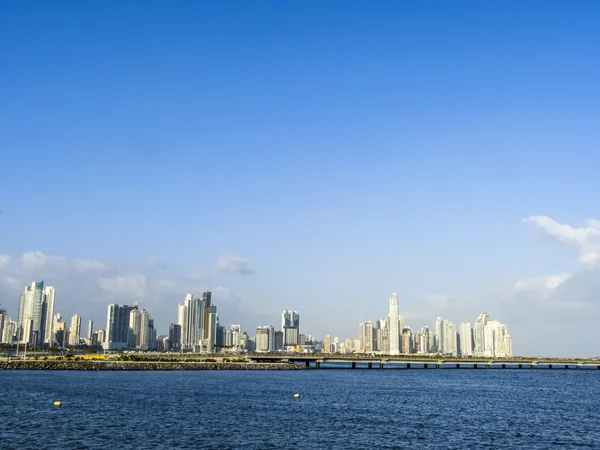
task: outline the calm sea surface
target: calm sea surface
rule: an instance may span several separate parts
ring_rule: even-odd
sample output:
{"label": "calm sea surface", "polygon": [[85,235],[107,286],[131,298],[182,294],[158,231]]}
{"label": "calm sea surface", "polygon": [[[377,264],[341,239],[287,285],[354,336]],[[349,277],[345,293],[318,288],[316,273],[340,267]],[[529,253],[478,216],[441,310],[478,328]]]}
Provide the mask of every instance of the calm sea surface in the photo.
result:
{"label": "calm sea surface", "polygon": [[[341,370],[262,372],[0,372],[0,449],[49,448],[71,449],[80,448],[158,449],[175,448],[253,449],[303,448],[316,449],[416,448],[455,449],[476,448],[522,448],[533,449],[600,448],[600,371],[500,370]],[[58,409],[51,404],[59,399],[64,405]],[[293,399],[293,393],[301,393],[301,399]]]}

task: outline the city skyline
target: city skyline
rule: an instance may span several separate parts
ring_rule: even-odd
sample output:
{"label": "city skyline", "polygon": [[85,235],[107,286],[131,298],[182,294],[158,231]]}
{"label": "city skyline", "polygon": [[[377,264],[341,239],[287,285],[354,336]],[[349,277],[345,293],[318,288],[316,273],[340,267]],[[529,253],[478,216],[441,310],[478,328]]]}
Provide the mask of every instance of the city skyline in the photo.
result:
{"label": "city skyline", "polygon": [[[600,3],[587,1],[570,8],[563,2],[536,3],[414,2],[383,1],[379,4],[310,3],[290,6],[287,2],[241,3],[232,9],[220,3],[189,2],[184,6],[163,2],[145,6],[97,4],[93,11],[79,3],[63,9],[41,1],[35,8],[14,1],[0,13],[1,47],[5,69],[0,75],[5,90],[0,107],[0,144],[3,170],[0,183],[0,303],[13,312],[24,285],[42,279],[59,289],[66,321],[76,312],[101,324],[107,303],[143,304],[163,331],[174,319],[170,305],[190,292],[212,291],[223,322],[280,326],[279,310],[296,309],[316,335],[351,336],[359,322],[387,317],[390,292],[399,292],[404,318],[433,328],[438,315],[459,325],[486,310],[508,325],[520,354],[594,355],[600,335],[600,215],[595,194],[600,190],[599,165],[600,35],[597,24]],[[44,173],[44,182],[25,181],[25,172]],[[578,343],[560,337],[558,328],[578,334]]]}
{"label": "city skyline", "polygon": [[30,348],[97,346],[109,351],[131,349],[146,351],[168,351],[202,353],[206,354],[221,351],[275,352],[280,351],[296,352],[351,353],[396,355],[414,353],[459,356],[509,357],[514,355],[512,341],[507,325],[491,319],[486,312],[479,314],[472,328],[468,321],[457,327],[453,322],[437,316],[434,332],[426,325],[415,332],[400,314],[399,295],[393,292],[389,298],[389,315],[375,322],[369,321],[359,323],[358,337],[342,339],[327,334],[323,338],[300,332],[300,315],[298,311],[286,309],[281,314],[281,326],[278,331],[273,325],[256,326],[255,335],[244,330],[242,324],[231,325],[229,329],[219,319],[217,308],[210,291],[203,292],[200,298],[189,292],[176,308],[177,322],[170,322],[167,334],[160,334],[147,310],[139,307],[137,302],[132,305],[108,304],[105,329],[93,332],[93,319],[89,319],[85,339],[81,334],[81,315],[73,314],[69,326],[59,313],[54,314],[56,291],[54,287],[44,287],[44,281],[35,281],[25,287],[19,298],[18,318],[15,322],[4,309],[0,310],[0,344],[22,344]]}
{"label": "city skyline", "polygon": [[[41,290],[41,294],[45,297],[46,291],[48,291],[48,301],[51,305],[52,310],[54,308],[55,292],[55,288],[51,286],[47,286],[45,289],[42,281]],[[398,294],[394,293],[389,298],[389,311],[386,317],[388,320],[393,313],[393,312],[398,309]],[[168,319],[163,319],[161,322],[160,329],[166,331],[167,335],[169,331],[169,326],[164,327],[163,324],[165,321],[171,323],[177,323],[179,320],[179,312],[175,314],[176,320],[169,321]],[[333,336],[334,333],[329,333],[325,331],[322,337],[317,333],[312,333],[319,341],[323,340],[324,335]],[[25,292],[33,292],[37,283],[32,281],[31,286],[25,286]],[[432,325],[433,326],[428,325],[432,322],[430,321],[426,321],[425,326],[433,329],[435,326],[435,320]],[[400,321],[399,328],[403,328],[404,317],[399,315]],[[66,324],[66,329],[70,332],[73,327],[72,323]],[[402,337],[401,335],[399,345],[402,349]],[[454,325],[456,330],[459,330],[459,324]],[[249,327],[250,330],[254,330],[256,328],[251,325]],[[460,318],[458,323],[462,326],[462,318]],[[49,339],[47,333],[45,333],[45,340]],[[99,318],[90,318],[90,321],[96,320]],[[242,322],[237,317],[235,321]],[[102,317],[100,323],[104,323]],[[395,354],[392,349],[391,354]],[[288,312],[297,313],[294,311],[290,311]],[[285,309],[284,314],[288,311]],[[182,304],[178,306],[181,308]],[[80,321],[82,319],[78,316]],[[339,334],[343,337],[345,335]],[[394,304],[397,306],[394,308]],[[283,322],[282,324],[282,330],[283,328]],[[338,337],[337,334],[336,332],[336,337]],[[335,326],[331,328],[336,328]],[[258,328],[259,326],[255,327]],[[20,295],[23,296],[23,294]],[[80,329],[80,323],[79,326]]]}

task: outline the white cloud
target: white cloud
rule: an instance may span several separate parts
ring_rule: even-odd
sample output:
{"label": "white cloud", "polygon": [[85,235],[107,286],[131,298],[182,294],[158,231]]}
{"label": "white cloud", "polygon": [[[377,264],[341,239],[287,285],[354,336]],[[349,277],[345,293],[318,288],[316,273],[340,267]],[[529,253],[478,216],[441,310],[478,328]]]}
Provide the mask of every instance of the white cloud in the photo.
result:
{"label": "white cloud", "polygon": [[138,274],[133,274],[129,275],[124,275],[102,278],[99,281],[100,287],[107,293],[109,297],[120,302],[126,303],[140,300],[147,296],[147,281],[145,276]]}
{"label": "white cloud", "polygon": [[43,253],[38,251],[31,252],[25,253],[20,257],[21,264],[25,269],[30,270],[35,270],[39,268],[44,265],[47,260],[47,258]]}
{"label": "white cloud", "polygon": [[518,291],[535,291],[545,293],[551,292],[556,289],[571,277],[573,275],[566,273],[534,277],[520,279],[514,284],[514,289]]}
{"label": "white cloud", "polygon": [[239,257],[230,255],[228,256],[223,256],[217,261],[216,268],[233,274],[250,275],[256,273],[256,269],[252,267],[249,259]]}
{"label": "white cloud", "polygon": [[583,265],[589,267],[593,267],[600,263],[600,221],[592,218],[587,220],[585,228],[576,228],[566,224],[561,224],[546,216],[531,216],[523,219],[525,222],[534,224],[538,230],[542,231],[547,236],[552,238],[561,243],[574,246],[578,248],[580,253],[579,262]]}
{"label": "white cloud", "polygon": [[96,328],[103,328],[106,320],[106,311],[109,303],[131,304],[138,301],[139,306],[148,310],[160,333],[165,333],[170,322],[174,322],[177,317],[177,304],[183,301],[185,294],[189,292],[199,295],[205,290],[212,290],[222,323],[237,323],[248,324],[261,322],[251,310],[244,309],[242,300],[225,287],[219,286],[213,289],[206,285],[207,277],[193,279],[169,275],[167,266],[159,261],[145,261],[122,263],[116,261],[89,259],[73,259],[57,256],[46,255],[41,252],[30,252],[17,257],[6,255],[0,255],[0,298],[12,319],[16,319],[19,295],[32,281],[44,281],[46,285],[54,286],[56,290],[56,300],[55,311],[68,318],[76,313],[96,321]]}

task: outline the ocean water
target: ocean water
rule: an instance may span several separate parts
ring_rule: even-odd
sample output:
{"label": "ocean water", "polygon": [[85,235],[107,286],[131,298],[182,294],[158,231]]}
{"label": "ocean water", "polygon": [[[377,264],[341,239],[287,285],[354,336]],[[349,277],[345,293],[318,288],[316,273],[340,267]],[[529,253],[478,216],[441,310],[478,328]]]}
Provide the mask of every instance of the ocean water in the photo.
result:
{"label": "ocean water", "polygon": [[[326,370],[262,372],[231,371],[191,372],[0,372],[0,449],[50,448],[65,449],[157,449],[180,448],[220,449],[393,449],[408,448],[441,449],[517,448],[538,449],[600,448],[600,371],[511,370]],[[63,407],[53,407],[54,400],[62,401]]]}

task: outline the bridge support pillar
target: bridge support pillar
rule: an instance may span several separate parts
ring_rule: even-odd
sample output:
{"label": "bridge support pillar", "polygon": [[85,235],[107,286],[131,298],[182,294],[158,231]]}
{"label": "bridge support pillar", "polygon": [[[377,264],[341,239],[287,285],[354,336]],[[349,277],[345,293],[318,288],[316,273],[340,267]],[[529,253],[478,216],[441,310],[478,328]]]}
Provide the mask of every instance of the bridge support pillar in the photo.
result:
{"label": "bridge support pillar", "polygon": [[354,369],[356,368],[356,362],[352,362],[351,368]]}
{"label": "bridge support pillar", "polygon": [[307,360],[305,363],[306,367],[309,368],[310,366],[310,361]]}

